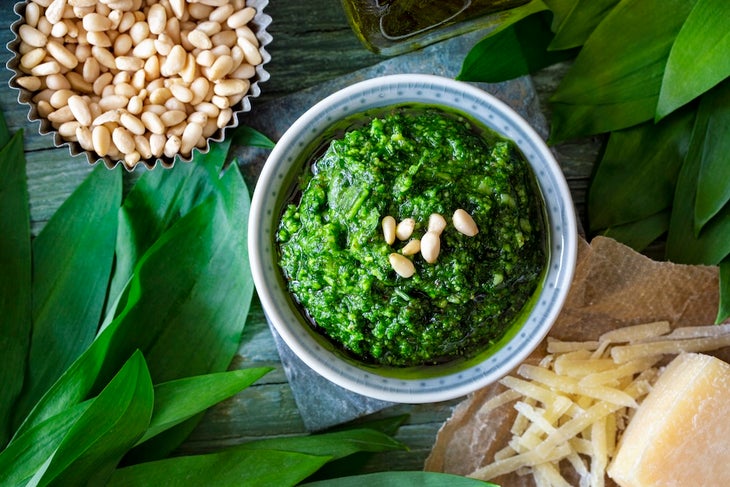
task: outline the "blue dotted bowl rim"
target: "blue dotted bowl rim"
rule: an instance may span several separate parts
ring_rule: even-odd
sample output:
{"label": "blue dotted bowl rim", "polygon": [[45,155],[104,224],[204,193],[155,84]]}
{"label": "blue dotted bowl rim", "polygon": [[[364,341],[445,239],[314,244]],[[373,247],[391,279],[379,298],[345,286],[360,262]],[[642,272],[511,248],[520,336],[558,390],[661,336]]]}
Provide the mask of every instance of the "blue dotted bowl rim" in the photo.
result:
{"label": "blue dotted bowl rim", "polygon": [[[356,83],[323,99],[298,118],[282,136],[264,164],[253,194],[249,224],[249,254],[254,282],[266,316],[283,340],[302,361],[325,378],[351,391],[377,399],[403,403],[431,403],[457,398],[497,381],[519,365],[543,340],[560,312],[572,281],[577,253],[577,227],[571,195],[563,173],[553,155],[542,139],[523,118],[508,106],[485,91],[467,83],[439,76],[419,74],[399,74],[379,77]],[[282,183],[301,161],[300,152],[318,139],[332,124],[345,117],[369,110],[402,103],[419,103],[435,105],[459,110],[515,142],[532,166],[545,202],[550,249],[543,289],[521,328],[503,347],[480,362],[461,369],[439,369],[429,372],[426,366],[421,376],[404,378],[380,372],[378,367],[348,360],[313,337],[305,320],[293,307],[277,268],[274,236],[280,211],[281,191],[289,190]]]}

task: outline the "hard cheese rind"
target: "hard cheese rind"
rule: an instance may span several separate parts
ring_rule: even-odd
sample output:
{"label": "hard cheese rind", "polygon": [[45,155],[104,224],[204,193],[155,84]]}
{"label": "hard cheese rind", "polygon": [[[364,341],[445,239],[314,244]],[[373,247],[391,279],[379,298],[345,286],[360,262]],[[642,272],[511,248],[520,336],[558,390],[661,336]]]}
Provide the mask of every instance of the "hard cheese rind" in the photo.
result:
{"label": "hard cheese rind", "polygon": [[730,464],[727,460],[730,452],[730,365],[712,356],[694,353],[687,353],[678,356],[669,364],[641,405],[624,433],[617,453],[607,472],[621,487],[657,486],[689,486],[730,485]]}

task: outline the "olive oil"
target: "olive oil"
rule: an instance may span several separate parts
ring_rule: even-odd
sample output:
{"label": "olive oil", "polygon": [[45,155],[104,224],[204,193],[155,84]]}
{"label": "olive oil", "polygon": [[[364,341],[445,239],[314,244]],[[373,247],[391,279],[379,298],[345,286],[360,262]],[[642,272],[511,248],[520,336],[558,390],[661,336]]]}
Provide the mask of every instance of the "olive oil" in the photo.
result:
{"label": "olive oil", "polygon": [[447,38],[490,25],[494,21],[492,14],[528,3],[529,0],[342,0],[343,6],[354,32],[367,48],[377,53],[388,55],[394,55],[410,51]]}

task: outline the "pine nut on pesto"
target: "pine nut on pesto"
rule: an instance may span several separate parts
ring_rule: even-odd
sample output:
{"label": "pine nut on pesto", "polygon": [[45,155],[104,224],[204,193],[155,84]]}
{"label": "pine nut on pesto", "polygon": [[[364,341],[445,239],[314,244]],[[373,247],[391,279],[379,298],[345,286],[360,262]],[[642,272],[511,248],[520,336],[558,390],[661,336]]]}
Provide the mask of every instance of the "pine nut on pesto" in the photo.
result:
{"label": "pine nut on pesto", "polygon": [[[436,364],[473,356],[501,338],[509,329],[538,288],[547,259],[543,203],[529,165],[513,142],[457,113],[420,105],[392,107],[375,115],[366,123],[348,128],[320,153],[300,179],[298,190],[282,214],[277,234],[279,261],[289,289],[314,328],[347,353],[367,363],[403,367]],[[479,230],[473,237],[460,233],[450,221],[441,232],[438,259],[428,264],[420,253],[397,256],[413,263],[414,272],[407,278],[396,273],[389,259],[402,245],[385,241],[382,220],[389,215],[399,222],[412,218],[415,223],[414,236],[426,234],[431,214],[452,215],[458,208],[468,212]]]}

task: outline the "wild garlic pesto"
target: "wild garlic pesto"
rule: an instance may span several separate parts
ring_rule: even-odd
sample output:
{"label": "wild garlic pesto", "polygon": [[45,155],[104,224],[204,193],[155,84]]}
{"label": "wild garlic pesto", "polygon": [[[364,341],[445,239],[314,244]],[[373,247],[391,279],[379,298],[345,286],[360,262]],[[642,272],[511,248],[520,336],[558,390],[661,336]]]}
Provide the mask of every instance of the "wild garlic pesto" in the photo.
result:
{"label": "wild garlic pesto", "polygon": [[[513,143],[457,114],[423,107],[414,110],[394,109],[335,139],[299,181],[301,190],[283,212],[277,234],[281,266],[291,292],[306,313],[313,327],[347,352],[366,362],[394,366],[411,366],[442,363],[457,358],[469,358],[503,336],[538,287],[546,259],[542,202],[527,162]],[[448,225],[440,232],[440,251],[435,263],[427,263],[420,254],[408,255],[416,270],[409,278],[400,277],[391,266],[389,256],[402,250],[409,240],[386,243],[381,222],[389,214],[398,222],[411,218],[416,222],[411,239],[419,239],[426,233],[430,214],[444,215]],[[455,229],[450,217],[460,208],[472,217],[480,232],[468,237]]]}

